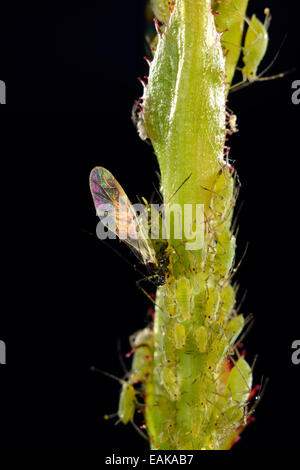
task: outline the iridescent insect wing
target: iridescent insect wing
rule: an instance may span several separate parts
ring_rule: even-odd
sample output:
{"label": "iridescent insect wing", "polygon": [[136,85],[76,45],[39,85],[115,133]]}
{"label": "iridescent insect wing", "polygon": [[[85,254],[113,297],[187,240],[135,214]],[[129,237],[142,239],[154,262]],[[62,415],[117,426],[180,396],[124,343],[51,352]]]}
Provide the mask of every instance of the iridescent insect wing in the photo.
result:
{"label": "iridescent insect wing", "polygon": [[155,252],[151,244],[148,240],[148,230],[139,219],[133,207],[121,186],[109,171],[102,167],[96,167],[91,171],[90,178],[90,188],[97,214],[101,222],[122,240],[129,245],[142,260],[145,264],[152,263],[156,263]]}

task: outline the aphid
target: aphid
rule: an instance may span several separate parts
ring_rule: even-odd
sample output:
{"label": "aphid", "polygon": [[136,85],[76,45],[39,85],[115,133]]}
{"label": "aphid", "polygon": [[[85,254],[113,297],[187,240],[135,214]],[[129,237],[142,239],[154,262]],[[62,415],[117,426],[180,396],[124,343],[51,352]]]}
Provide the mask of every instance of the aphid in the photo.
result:
{"label": "aphid", "polygon": [[242,314],[241,314],[232,318],[228,323],[225,328],[226,337],[230,343],[231,345],[235,343],[236,340],[242,331],[245,325],[245,320]]}
{"label": "aphid", "polygon": [[265,16],[265,22],[263,23],[253,14],[251,19],[249,23],[245,38],[243,52],[243,57],[244,67],[242,68],[243,80],[246,81],[246,80],[253,81],[257,78],[257,70],[260,63],[265,55],[267,48],[269,39],[267,30],[269,26],[271,19],[269,9],[265,9],[266,18]]}
{"label": "aphid", "polygon": [[108,419],[115,416],[119,416],[119,422],[126,424],[129,422],[133,422],[136,406],[137,401],[136,396],[137,393],[132,384],[131,384],[124,380],[118,378],[111,374],[91,366],[91,370],[94,371],[99,372],[119,382],[122,386],[120,396],[118,410],[116,414],[110,415],[105,415],[104,418]]}
{"label": "aphid", "polygon": [[248,24],[248,26],[242,50],[243,52],[243,58],[244,66],[241,70],[244,79],[230,88],[230,91],[239,89],[248,84],[258,81],[264,81],[283,77],[286,73],[281,73],[267,77],[262,77],[275,61],[280,51],[280,48],[272,62],[260,73],[258,75],[257,72],[258,68],[265,55],[269,40],[268,29],[271,19],[270,11],[267,7],[265,10],[265,20],[263,24],[253,13],[251,20],[245,18],[245,20]]}
{"label": "aphid", "polygon": [[180,390],[177,378],[175,374],[171,368],[166,366],[167,367],[163,367],[161,375],[162,382],[165,388],[168,393],[171,400],[174,401],[178,400],[178,399],[180,395]]}
{"label": "aphid", "polygon": [[122,389],[120,395],[118,411],[118,415],[120,420],[123,424],[127,424],[128,422],[133,421],[135,411],[136,407],[136,391],[132,385],[125,381],[122,385]]}
{"label": "aphid", "polygon": [[183,321],[188,320],[191,318],[192,311],[193,307],[193,300],[194,298],[192,294],[192,287],[188,279],[184,277],[180,277],[177,281],[176,285],[176,289],[175,293],[176,297],[178,313],[179,313]]}
{"label": "aphid", "polygon": [[182,324],[178,323],[176,323],[172,332],[172,337],[173,343],[176,349],[181,349],[184,347],[186,339],[186,333],[185,328]]}
{"label": "aphid", "polygon": [[225,395],[231,398],[233,402],[239,405],[244,405],[247,401],[250,392],[252,388],[252,372],[251,368],[242,355],[235,363],[234,367],[232,368],[227,382],[225,391]]}
{"label": "aphid", "polygon": [[168,260],[167,256],[160,255],[158,261],[152,242],[148,238],[148,221],[145,213],[138,215],[123,189],[117,181],[109,171],[102,167],[96,167],[91,171],[90,178],[90,188],[97,214],[104,227],[106,227],[123,241],[129,245],[136,255],[145,265],[149,271],[154,273],[158,285],[163,285],[167,270]]}
{"label": "aphid", "polygon": [[208,331],[206,327],[202,326],[201,326],[197,328],[195,332],[195,339],[197,347],[200,353],[204,353],[207,351],[208,337]]}

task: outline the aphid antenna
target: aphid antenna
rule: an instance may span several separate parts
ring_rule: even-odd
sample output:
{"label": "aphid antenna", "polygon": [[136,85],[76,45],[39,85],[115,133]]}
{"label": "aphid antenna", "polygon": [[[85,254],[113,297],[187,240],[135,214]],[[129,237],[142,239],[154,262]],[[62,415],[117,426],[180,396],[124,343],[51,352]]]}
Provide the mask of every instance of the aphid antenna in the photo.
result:
{"label": "aphid antenna", "polygon": [[265,29],[268,30],[268,28],[269,28],[272,17],[271,12],[270,14],[270,10],[269,8],[265,8],[264,11],[265,16],[264,25]]}
{"label": "aphid antenna", "polygon": [[248,293],[248,290],[246,289],[243,294],[241,299],[236,309],[235,310],[236,315],[238,315],[243,304]]}
{"label": "aphid antenna", "polygon": [[154,306],[160,308],[163,313],[163,310],[156,302],[147,292],[144,288],[139,285],[141,282],[145,282],[147,281],[151,282],[157,287],[155,283],[152,281],[150,281],[150,279],[151,277],[155,277],[158,275],[154,275],[154,276],[144,277],[144,278],[137,281],[136,280],[136,285],[139,290],[141,290],[146,297],[152,302]]}
{"label": "aphid antenna", "polygon": [[240,202],[234,218],[231,229],[234,233],[237,226],[238,220],[238,219],[243,208],[244,204],[244,200]]}
{"label": "aphid antenna", "polygon": [[[112,419],[116,417],[118,417],[118,413],[116,411],[115,413],[109,414],[110,415],[106,414],[104,415],[104,419],[107,420]],[[115,423],[114,423],[115,425],[119,423],[121,421],[119,420]]]}
{"label": "aphid antenna", "polygon": [[186,182],[191,178],[192,174],[192,172],[189,176],[184,179],[184,180],[174,192],[169,198],[167,202],[164,205],[161,211],[160,210],[160,214],[161,216],[164,212],[166,208],[173,198]]}
{"label": "aphid antenna", "polygon": [[119,378],[112,374],[95,367],[96,366],[91,366],[90,369],[91,372],[96,372],[106,376],[118,382],[123,385],[124,384],[125,384],[129,386],[131,385],[125,380]]}
{"label": "aphid antenna", "polygon": [[[199,185],[200,187],[206,191],[207,191],[213,194],[219,198],[222,199],[224,198],[219,194],[213,190],[205,187],[203,185]],[[216,182],[215,183],[216,185]]]}
{"label": "aphid antenna", "polygon": [[280,53],[284,43],[287,37],[287,33],[286,33],[279,47],[279,48],[274,57],[269,64],[263,71],[258,74],[256,78],[250,81],[248,80],[244,80],[230,87],[230,93],[233,92],[237,91],[250,85],[256,82],[259,82],[271,80],[282,78],[287,75],[295,71],[297,69],[293,68],[292,69],[270,76],[266,77],[262,77],[274,64],[278,57]]}
{"label": "aphid antenna", "polygon": [[268,377],[267,377],[264,382],[264,378],[262,376],[261,383],[261,389],[259,394],[256,399],[254,404],[251,407],[248,412],[248,416],[252,415],[255,410],[257,406],[261,400],[265,392],[267,386],[270,380]]}
{"label": "aphid antenna", "polygon": [[[258,77],[260,80],[261,81],[265,80],[272,79],[272,77],[266,77],[262,79],[259,77],[261,77],[273,66],[277,59],[285,42],[287,38],[287,32],[284,36],[283,40],[282,40],[278,50],[275,55],[274,57],[269,64],[258,76]],[[274,74],[274,78],[279,78],[285,75],[288,72],[283,72],[283,73],[275,75]]]}
{"label": "aphid antenna", "polygon": [[[216,391],[215,389],[213,392],[212,390],[212,394],[224,399],[226,398],[224,394]],[[220,376],[218,378],[222,375],[221,373]]]}
{"label": "aphid antenna", "polygon": [[256,354],[252,363],[251,368],[252,373],[253,373],[255,365],[256,365],[258,358],[258,354]]}
{"label": "aphid antenna", "polygon": [[159,182],[161,182],[161,175],[159,171],[157,170],[156,169],[155,173]]}
{"label": "aphid antenna", "polygon": [[125,364],[122,353],[121,346],[121,339],[119,338],[117,338],[117,348],[118,358],[125,376],[128,376],[129,372]]}
{"label": "aphid antenna", "polygon": [[234,276],[240,267],[242,262],[244,259],[247,253],[249,246],[249,242],[247,242],[242,256],[241,257],[240,261],[238,263],[234,269],[233,267],[232,273],[230,277],[231,279]]}
{"label": "aphid antenna", "polygon": [[229,113],[234,114],[235,114],[233,110],[231,108],[230,109],[226,103],[225,107],[228,112],[229,110]]}
{"label": "aphid antenna", "polygon": [[216,430],[217,428],[220,433],[222,431],[224,436],[225,431],[227,434],[230,431],[234,432],[235,428],[235,426],[234,424],[228,425],[228,423],[224,425],[223,423],[221,426],[221,424],[217,422],[216,425]]}
{"label": "aphid antenna", "polygon": [[[213,222],[213,227],[216,229],[222,225],[230,216],[231,214],[231,210],[233,209],[234,205],[234,201],[232,201],[227,209],[223,215],[221,212],[217,212],[218,216],[220,216],[221,219],[217,224]],[[209,232],[207,232],[212,234],[216,232],[215,231],[210,224],[210,220],[214,222],[213,216],[209,221],[209,219],[206,215],[205,221],[207,228],[208,226]],[[239,226],[235,233],[233,229],[232,231],[233,233],[236,237],[237,232],[238,234]],[[210,204],[210,210],[214,212],[214,207]]]}
{"label": "aphid antenna", "polygon": [[[152,182],[152,184],[154,188],[155,193],[157,194],[161,202],[163,202],[163,198],[160,192],[157,188],[154,182]],[[151,197],[152,199],[152,196]]]}
{"label": "aphid antenna", "polygon": [[207,403],[208,403],[216,408],[219,412],[221,416],[224,416],[224,412],[214,403],[208,399],[206,398]]}
{"label": "aphid antenna", "polygon": [[249,333],[254,324],[254,320],[252,314],[251,314],[247,316],[245,320],[245,326],[249,323],[248,327],[247,328],[243,333],[238,339],[238,343],[242,342]]}
{"label": "aphid antenna", "polygon": [[130,422],[135,430],[137,431],[139,435],[149,443],[150,441],[148,437],[136,424],[132,419]]}
{"label": "aphid antenna", "polygon": [[138,196],[140,195],[136,195],[136,199],[138,200],[139,204],[141,204],[145,201],[142,200],[145,198]]}
{"label": "aphid antenna", "polygon": [[[237,346],[235,344],[233,347],[233,350],[238,359],[240,359],[241,355]],[[233,355],[231,353],[231,359]]]}
{"label": "aphid antenna", "polygon": [[[234,4],[233,7],[239,14],[244,20],[248,25],[251,30],[258,36],[258,40],[259,39],[259,35],[255,29],[251,24],[251,20],[245,15],[244,16]],[[270,13],[270,9],[269,8],[265,8],[264,12],[265,14],[264,26],[266,29],[266,31],[269,27],[272,17]]]}
{"label": "aphid antenna", "polygon": [[[136,407],[140,410],[146,409],[144,408],[146,407],[145,403],[143,403],[139,402],[136,398]],[[138,392],[136,393],[140,393],[142,392]]]}

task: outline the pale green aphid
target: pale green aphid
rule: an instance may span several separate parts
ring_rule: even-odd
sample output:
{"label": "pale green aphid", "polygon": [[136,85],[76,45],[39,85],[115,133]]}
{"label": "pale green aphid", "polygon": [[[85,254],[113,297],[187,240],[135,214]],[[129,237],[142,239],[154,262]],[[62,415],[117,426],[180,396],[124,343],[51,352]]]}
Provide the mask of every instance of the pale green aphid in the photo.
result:
{"label": "pale green aphid", "polygon": [[123,385],[121,390],[118,409],[117,413],[110,415],[105,415],[103,419],[109,419],[117,415],[119,418],[119,423],[121,421],[124,425],[131,421],[133,424],[133,420],[137,401],[136,396],[137,393],[132,384],[111,374],[101,370],[94,367],[90,367],[92,371],[100,372],[102,374],[113,379]]}
{"label": "pale green aphid", "polygon": [[186,320],[190,319],[191,315],[192,305],[192,288],[191,284],[187,278],[182,277],[177,280],[175,294],[177,302],[177,310],[182,319],[182,320]]}
{"label": "pale green aphid", "polygon": [[166,293],[164,297],[165,302],[165,306],[167,310],[169,317],[171,318],[175,316],[176,316],[177,310],[177,303],[175,299],[171,297]]}
{"label": "pale green aphid", "polygon": [[207,349],[208,337],[208,329],[203,326],[201,326],[197,328],[195,332],[195,338],[198,349],[200,353],[205,353]]}
{"label": "pale green aphid", "polygon": [[136,405],[136,392],[133,386],[127,382],[123,382],[119,400],[118,415],[120,420],[123,424],[127,424],[128,422],[133,421]]}
{"label": "pale green aphid", "polygon": [[242,314],[240,314],[231,319],[227,325],[225,329],[226,334],[227,338],[231,345],[234,344],[236,340],[245,326],[245,320]]}
{"label": "pale green aphid", "polygon": [[167,366],[162,368],[161,379],[164,386],[168,393],[171,400],[174,401],[178,400],[178,399],[180,395],[180,390],[177,378],[174,372],[173,371],[170,367]]}
{"label": "pale green aphid", "polygon": [[219,333],[210,346],[209,350],[208,361],[209,363],[220,362],[226,353],[229,354],[230,350],[235,343],[242,330],[245,325],[245,321],[242,315],[238,315],[229,320],[229,321],[225,327],[218,330]]}
{"label": "pale green aphid", "polygon": [[206,321],[208,325],[215,321],[217,312],[218,310],[220,299],[220,293],[213,288],[214,287],[209,287],[207,293],[207,297],[205,300],[204,310]]}
{"label": "pale green aphid", "polygon": [[218,241],[216,251],[215,260],[216,262],[215,273],[222,277],[226,277],[232,268],[233,262],[235,256],[236,240],[233,234],[226,232],[224,232],[218,236]]}
{"label": "pale green aphid", "polygon": [[177,313],[177,303],[175,293],[175,289],[170,287],[170,284],[168,280],[166,282],[164,296],[164,303],[170,318],[175,317]]}
{"label": "pale green aphid", "polygon": [[235,364],[231,371],[226,385],[225,392],[225,396],[229,398],[236,404],[240,405],[244,405],[248,397],[252,387],[252,372],[251,368],[242,355]]}
{"label": "pale green aphid", "polygon": [[235,290],[232,285],[229,284],[223,288],[221,292],[220,305],[218,313],[219,318],[222,325],[228,322],[228,312],[232,312],[234,308],[235,304]]}
{"label": "pale green aphid", "polygon": [[223,403],[223,410],[220,416],[219,415],[218,425],[223,425],[229,427],[239,421],[241,425],[245,418],[245,410],[248,397],[252,387],[252,372],[251,368],[243,357],[240,357],[231,370],[229,376],[225,389],[224,396],[220,403]]}
{"label": "pale green aphid", "polygon": [[186,339],[186,333],[184,325],[177,323],[176,324],[174,327],[172,334],[173,343],[174,343],[176,349],[183,349]]}
{"label": "pale green aphid", "polygon": [[264,24],[253,14],[249,24],[245,38],[244,46],[243,51],[243,61],[245,65],[242,69],[243,79],[245,80],[254,81],[257,77],[257,69],[265,54],[267,49],[269,39],[267,30],[269,23],[269,14],[266,15],[266,19]]}
{"label": "pale green aphid", "polygon": [[248,24],[248,28],[246,34],[243,49],[242,47],[244,67],[241,70],[243,77],[243,81],[232,86],[231,90],[239,88],[243,85],[257,81],[263,81],[283,77],[285,73],[281,73],[268,77],[261,78],[268,69],[270,68],[277,56],[273,60],[265,70],[258,74],[257,73],[258,68],[265,55],[268,45],[269,40],[268,29],[271,20],[270,11],[267,7],[265,11],[266,18],[263,24],[253,13],[251,20],[245,19]]}

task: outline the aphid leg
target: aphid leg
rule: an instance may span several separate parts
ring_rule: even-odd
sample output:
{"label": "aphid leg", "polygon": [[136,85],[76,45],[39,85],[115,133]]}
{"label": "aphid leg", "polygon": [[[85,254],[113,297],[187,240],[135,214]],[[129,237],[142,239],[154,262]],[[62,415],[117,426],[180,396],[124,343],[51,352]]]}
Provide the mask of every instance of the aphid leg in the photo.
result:
{"label": "aphid leg", "polygon": [[[149,276],[148,278],[144,278],[137,281],[136,280],[136,285],[138,289],[142,291],[145,296],[152,302],[154,306],[160,308],[163,312],[163,310],[156,302],[156,300],[151,297],[144,288],[139,285],[140,283],[144,281],[148,281],[149,279],[153,277],[157,277],[157,275],[152,275],[154,276]],[[152,284],[156,285],[155,283]],[[150,282],[152,282],[151,280]]]}
{"label": "aphid leg", "polygon": [[248,417],[252,415],[254,412],[257,406],[262,398],[264,394],[269,381],[269,378],[266,378],[263,384],[263,378],[262,378],[260,386],[260,392],[258,396],[256,397],[255,402],[251,407],[247,413]]}
{"label": "aphid leg", "polygon": [[284,72],[268,77],[263,77],[263,76],[273,65],[276,61],[280,53],[285,41],[287,37],[287,34],[285,34],[285,35],[279,47],[279,48],[274,57],[268,66],[257,76],[257,80],[260,81],[273,80],[271,79],[281,78],[286,75],[289,71]]}
{"label": "aphid leg", "polygon": [[280,78],[282,78],[288,74],[293,72],[295,69],[293,68],[287,71],[283,72],[270,76],[264,77],[263,75],[273,66],[277,59],[280,53],[287,36],[287,34],[286,34],[283,39],[278,50],[273,58],[267,67],[254,78],[251,80],[245,79],[235,84],[230,87],[230,92],[234,92],[246,87],[255,82],[260,82],[272,80]]}
{"label": "aphid leg", "polygon": [[148,437],[136,424],[133,420],[129,422],[131,423],[131,424],[141,437],[147,441],[149,443],[150,441]]}

